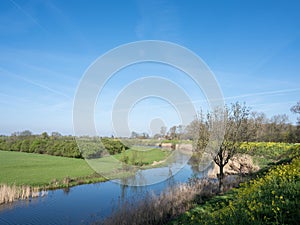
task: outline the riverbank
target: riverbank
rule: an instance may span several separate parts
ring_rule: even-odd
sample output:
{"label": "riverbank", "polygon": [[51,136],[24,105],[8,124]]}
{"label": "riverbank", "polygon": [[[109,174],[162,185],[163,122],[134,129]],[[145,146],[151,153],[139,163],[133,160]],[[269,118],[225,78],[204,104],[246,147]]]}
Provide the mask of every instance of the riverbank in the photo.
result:
{"label": "riverbank", "polygon": [[53,156],[29,153],[16,152],[0,151],[0,197],[1,195],[0,204],[13,201],[17,199],[25,199],[38,196],[40,191],[69,187],[81,184],[85,184],[106,181],[107,179],[95,173],[83,159],[79,159]]}
{"label": "riverbank", "polygon": [[[28,153],[4,151],[0,151],[0,204],[11,202],[20,199],[27,199],[40,196],[47,190],[66,188],[78,185],[108,181],[108,179],[96,173],[84,159],[79,159],[53,156],[41,154]],[[153,162],[164,160],[169,154],[169,152],[165,150],[146,148],[150,151],[141,151],[141,150],[134,155],[132,150],[127,150],[125,154],[124,153],[113,156],[117,159],[127,156],[131,163],[137,162],[140,164],[147,166],[147,168],[152,166]],[[101,163],[99,164],[110,167],[105,169],[111,170],[111,163]],[[97,162],[102,160],[107,161],[107,158],[100,158]],[[153,165],[154,167],[158,165]]]}
{"label": "riverbank", "polygon": [[[104,220],[93,223],[91,224],[99,225],[107,225],[122,224],[126,225],[137,224],[165,224],[169,222],[171,218],[175,218],[193,207],[196,202],[203,202],[218,194],[218,184],[214,179],[202,178],[194,178],[185,183],[178,183],[177,185],[168,187],[157,194],[149,191],[144,198],[136,200],[132,199],[122,203],[109,217]],[[244,179],[237,177],[231,180],[229,185],[225,185],[224,190],[226,191],[237,186]],[[229,184],[229,182],[225,183]]]}
{"label": "riverbank", "polygon": [[8,185],[4,183],[0,183],[0,204],[10,203],[18,200],[22,200],[29,199],[37,197],[42,197],[46,195],[48,190],[64,189],[79,185],[94,183],[102,182],[107,181],[107,179],[95,173],[85,177],[79,177],[73,178],[67,177],[62,180],[58,180],[54,179],[50,184],[37,186],[23,185]]}
{"label": "riverbank", "polygon": [[265,172],[259,172],[256,178],[242,184],[236,189],[234,189],[220,196],[214,197],[205,202],[196,203],[193,207],[169,223],[169,225],[198,224],[206,224],[208,225],[223,224],[298,224],[299,220],[299,188],[300,180],[299,176],[300,170],[300,158],[296,156],[293,160],[275,165],[271,167]]}

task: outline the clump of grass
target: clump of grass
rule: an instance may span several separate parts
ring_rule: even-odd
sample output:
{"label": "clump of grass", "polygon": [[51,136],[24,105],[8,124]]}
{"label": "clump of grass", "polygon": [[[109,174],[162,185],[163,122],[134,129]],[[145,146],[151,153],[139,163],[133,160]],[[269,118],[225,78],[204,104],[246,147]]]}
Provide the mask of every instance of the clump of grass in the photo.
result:
{"label": "clump of grass", "polygon": [[173,218],[181,214],[192,207],[195,202],[200,202],[217,194],[218,190],[218,183],[208,179],[192,179],[190,182],[172,187],[168,188],[158,195],[149,192],[142,201],[127,201],[121,204],[115,212],[113,212],[111,216],[104,221],[99,222],[95,224],[104,224],[109,225],[114,224],[133,225],[144,224],[142,225],[153,224],[163,224],[169,221]]}
{"label": "clump of grass", "polygon": [[50,190],[62,188],[67,188],[72,187],[78,185],[93,183],[102,182],[107,181],[107,179],[96,173],[95,173],[88,176],[80,177],[70,177],[68,176],[63,178],[62,180],[54,179],[47,185],[41,186],[44,188],[42,189]]}
{"label": "clump of grass", "polygon": [[[12,202],[19,199],[28,199],[34,197],[38,197],[40,194],[39,189],[38,187],[22,186],[18,186],[14,185],[10,186],[5,184],[0,184],[0,204],[2,204]],[[44,194],[42,195],[45,195],[45,193],[43,192]]]}

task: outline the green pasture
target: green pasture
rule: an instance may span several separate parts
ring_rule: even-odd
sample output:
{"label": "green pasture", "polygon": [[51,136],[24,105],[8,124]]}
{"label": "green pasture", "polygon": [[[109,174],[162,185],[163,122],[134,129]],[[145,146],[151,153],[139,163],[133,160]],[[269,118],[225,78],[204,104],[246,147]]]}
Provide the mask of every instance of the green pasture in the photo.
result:
{"label": "green pasture", "polygon": [[81,159],[62,157],[39,154],[18,152],[6,151],[0,151],[0,183],[11,185],[15,184],[18,185],[43,186],[50,187],[59,187],[66,186],[66,178],[70,184],[87,183],[100,181],[104,181],[106,179],[96,174],[95,171],[89,166],[91,165],[101,174],[105,174],[113,172],[118,172],[123,169],[124,169],[119,160],[120,160],[125,156],[129,158],[128,165],[149,165],[156,161],[164,160],[170,152],[158,149],[152,149],[145,147],[135,147],[122,153],[111,156],[95,159],[88,160],[89,165],[85,160]]}
{"label": "green pasture", "polygon": [[56,181],[59,182],[68,177],[73,179],[84,178],[91,176],[95,173],[94,172],[85,161],[86,160],[80,159],[52,156],[40,154],[18,152],[0,151],[0,183],[4,183],[10,185],[14,184],[19,185],[42,186],[46,186]]}

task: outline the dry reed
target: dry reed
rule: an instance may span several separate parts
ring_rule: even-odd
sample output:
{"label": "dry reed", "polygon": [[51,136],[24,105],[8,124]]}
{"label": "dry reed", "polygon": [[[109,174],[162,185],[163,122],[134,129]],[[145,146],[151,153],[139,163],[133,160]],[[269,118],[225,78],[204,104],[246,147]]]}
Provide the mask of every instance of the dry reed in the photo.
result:
{"label": "dry reed", "polygon": [[[116,225],[116,224],[125,225],[137,225],[141,224],[145,225],[156,224],[164,224],[173,218],[183,213],[192,207],[195,201],[202,202],[202,199],[214,196],[218,193],[218,183],[212,180],[206,179],[192,179],[189,183],[177,185],[177,186],[168,188],[158,195],[149,192],[144,199],[139,201],[127,201],[119,206],[112,214],[111,216],[100,222],[95,223],[97,224]],[[227,183],[224,190],[228,190],[242,181],[239,179],[234,179]]]}
{"label": "dry reed", "polygon": [[22,186],[18,186],[14,185],[10,186],[5,184],[0,184],[0,204],[2,204],[12,202],[16,200],[23,199],[27,199],[40,196],[39,188],[38,187]]}

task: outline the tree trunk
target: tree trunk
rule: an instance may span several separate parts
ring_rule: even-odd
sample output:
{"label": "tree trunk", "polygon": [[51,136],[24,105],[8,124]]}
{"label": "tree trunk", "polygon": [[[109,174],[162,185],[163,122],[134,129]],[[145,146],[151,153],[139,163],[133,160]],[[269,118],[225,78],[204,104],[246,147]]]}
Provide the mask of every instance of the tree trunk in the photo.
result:
{"label": "tree trunk", "polygon": [[219,188],[218,192],[221,193],[223,192],[223,184],[224,172],[223,171],[224,165],[221,163],[219,167],[220,168],[219,179]]}

